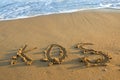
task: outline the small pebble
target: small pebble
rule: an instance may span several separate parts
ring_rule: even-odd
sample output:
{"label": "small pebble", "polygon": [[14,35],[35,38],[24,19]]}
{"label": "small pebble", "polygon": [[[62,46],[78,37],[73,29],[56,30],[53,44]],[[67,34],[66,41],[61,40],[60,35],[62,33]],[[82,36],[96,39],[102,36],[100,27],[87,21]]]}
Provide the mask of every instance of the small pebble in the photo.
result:
{"label": "small pebble", "polygon": [[44,58],[42,59],[40,60],[44,62],[50,61],[46,58]]}
{"label": "small pebble", "polygon": [[106,67],[105,69],[101,70],[103,71],[107,71]]}

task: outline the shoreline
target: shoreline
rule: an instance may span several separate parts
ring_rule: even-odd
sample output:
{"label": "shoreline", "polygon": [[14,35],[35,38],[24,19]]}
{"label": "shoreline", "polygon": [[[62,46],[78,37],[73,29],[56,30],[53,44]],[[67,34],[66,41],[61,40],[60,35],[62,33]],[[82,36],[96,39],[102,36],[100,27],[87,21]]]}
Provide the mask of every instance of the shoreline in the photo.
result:
{"label": "shoreline", "polygon": [[45,14],[40,14],[32,16],[21,17],[17,18],[9,19],[0,20],[0,22],[8,21],[19,20],[32,18],[44,16],[54,15],[65,14],[70,14],[80,12],[102,12],[115,13],[113,12],[118,13],[120,13],[120,9],[106,8],[96,8],[98,9],[94,8],[96,9],[89,9],[81,10],[77,10],[69,12],[53,13]]}

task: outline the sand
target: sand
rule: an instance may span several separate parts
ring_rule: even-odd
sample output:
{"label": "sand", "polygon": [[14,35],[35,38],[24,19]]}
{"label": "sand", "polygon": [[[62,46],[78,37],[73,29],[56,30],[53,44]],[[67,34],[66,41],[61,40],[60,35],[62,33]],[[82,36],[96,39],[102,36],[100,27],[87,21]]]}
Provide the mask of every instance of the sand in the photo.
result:
{"label": "sand", "polygon": [[[119,80],[120,78],[120,25],[120,13],[118,12],[94,11],[83,11],[79,12],[63,14],[59,14],[43,16],[36,17],[32,18],[16,20],[6,21],[1,21],[0,24],[0,80]],[[81,55],[79,54],[79,50],[77,50],[73,49],[73,46],[79,42],[87,42],[95,44],[95,45],[88,47],[99,51],[99,50],[104,52],[107,53],[112,56],[113,59],[111,61],[109,66],[103,67],[88,67],[88,68],[81,66],[81,65],[78,59]],[[44,57],[43,56],[42,51],[49,45],[53,43],[56,43],[61,45],[66,48],[68,56],[62,64],[58,65],[53,65],[49,67],[47,66],[48,62],[41,62],[40,59]],[[17,52],[15,51],[24,45],[24,44],[28,44],[28,48],[27,49],[35,47],[38,47],[38,49],[28,53],[25,54],[32,58],[33,58],[34,62],[31,66],[26,66],[24,62],[20,62],[13,66],[10,65],[10,58]]]}

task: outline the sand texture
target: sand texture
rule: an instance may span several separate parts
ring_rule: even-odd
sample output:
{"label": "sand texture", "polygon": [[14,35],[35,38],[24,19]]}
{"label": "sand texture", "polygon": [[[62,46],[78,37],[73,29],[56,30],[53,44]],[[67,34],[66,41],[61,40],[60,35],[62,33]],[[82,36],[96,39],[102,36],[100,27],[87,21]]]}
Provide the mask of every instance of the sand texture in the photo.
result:
{"label": "sand texture", "polygon": [[[60,14],[44,16],[36,17],[27,19],[23,19],[10,21],[1,21],[0,24],[0,80],[120,80],[120,13],[112,12],[87,11],[83,11],[79,12],[66,14]],[[99,50],[107,53],[112,56],[113,59],[111,61],[109,65],[110,66],[102,67],[89,67],[87,68],[81,65],[78,59],[81,55],[79,54],[79,50],[74,49],[73,46],[79,42],[87,42],[95,44],[95,45],[88,47],[99,51]],[[53,65],[49,67],[47,62],[41,62],[40,59],[44,57],[43,56],[42,51],[49,45],[53,43],[58,44],[59,44],[66,48],[68,56],[62,64],[58,65]],[[19,62],[15,65],[11,66],[10,63],[10,58],[15,55],[16,55],[17,49],[18,49],[25,44],[28,44],[28,49],[35,47],[37,47],[37,49],[32,51],[28,53],[25,54],[30,57],[34,60],[34,61],[32,65],[30,66],[26,66],[24,62]]]}

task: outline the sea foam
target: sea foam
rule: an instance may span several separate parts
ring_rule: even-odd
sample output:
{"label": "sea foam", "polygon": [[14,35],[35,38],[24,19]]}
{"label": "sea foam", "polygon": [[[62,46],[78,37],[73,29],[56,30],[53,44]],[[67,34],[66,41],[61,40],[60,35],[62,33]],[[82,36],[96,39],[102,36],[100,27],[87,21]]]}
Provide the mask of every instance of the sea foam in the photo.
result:
{"label": "sea foam", "polygon": [[1,4],[0,2],[0,20],[8,20],[17,19],[31,17],[43,15],[53,14],[66,13],[74,12],[82,10],[96,9],[103,8],[120,9],[120,0],[0,0]]}

